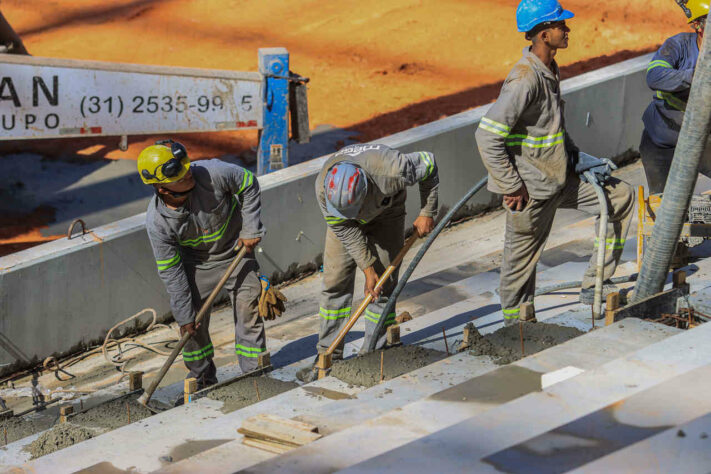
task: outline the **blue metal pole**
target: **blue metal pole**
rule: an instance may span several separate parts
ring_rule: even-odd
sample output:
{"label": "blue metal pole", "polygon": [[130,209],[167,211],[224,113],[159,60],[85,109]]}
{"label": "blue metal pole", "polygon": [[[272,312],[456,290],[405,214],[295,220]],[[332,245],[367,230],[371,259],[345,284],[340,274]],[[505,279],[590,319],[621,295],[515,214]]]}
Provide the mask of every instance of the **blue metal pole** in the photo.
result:
{"label": "blue metal pole", "polygon": [[263,122],[263,128],[260,132],[257,173],[261,175],[284,168],[288,166],[288,154],[289,98],[289,52],[284,48],[261,48],[259,52],[259,71],[264,75],[263,94],[264,109]]}

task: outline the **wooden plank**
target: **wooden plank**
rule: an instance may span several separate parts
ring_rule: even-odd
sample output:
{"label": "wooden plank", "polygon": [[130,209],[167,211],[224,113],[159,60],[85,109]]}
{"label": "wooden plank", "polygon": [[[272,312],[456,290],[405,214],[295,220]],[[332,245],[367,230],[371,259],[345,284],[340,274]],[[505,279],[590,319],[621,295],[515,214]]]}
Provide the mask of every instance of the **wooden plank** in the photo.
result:
{"label": "wooden plank", "polygon": [[323,436],[317,433],[318,428],[314,425],[266,414],[262,414],[250,418],[244,421],[238,432],[246,436],[263,440],[282,443],[292,446],[300,446],[315,441]]}
{"label": "wooden plank", "polygon": [[246,437],[242,438],[242,444],[260,449],[276,454],[283,454],[292,450],[296,448],[277,443]]}
{"label": "wooden plank", "polygon": [[676,307],[677,299],[685,294],[682,289],[676,288],[675,288],[656,294],[619,309],[613,311],[611,316],[606,318],[606,324],[616,322],[629,317],[634,317],[642,319],[659,319],[663,313],[676,313]]}

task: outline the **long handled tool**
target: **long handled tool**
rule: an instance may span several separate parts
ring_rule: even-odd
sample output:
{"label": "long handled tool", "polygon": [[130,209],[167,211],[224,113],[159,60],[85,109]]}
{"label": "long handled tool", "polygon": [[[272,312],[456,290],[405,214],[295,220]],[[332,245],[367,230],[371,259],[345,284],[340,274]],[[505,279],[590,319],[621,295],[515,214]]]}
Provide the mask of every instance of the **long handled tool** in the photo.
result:
{"label": "long handled tool", "polygon": [[[151,383],[147,390],[139,397],[138,402],[150,409],[148,403],[156,389],[175,360],[191,336],[187,331],[181,337],[177,345],[170,354],[156,377]],[[195,325],[199,324],[212,305],[215,299],[247,252],[247,248],[242,245],[239,251],[218,283],[202,306],[195,319]]]}
{"label": "long handled tool", "polygon": [[[327,369],[331,366],[330,360],[332,354],[341,343],[346,335],[355,324],[359,318],[373,299],[372,295],[368,295],[362,302],[324,354],[319,354],[319,360],[317,366],[319,369],[319,378],[325,377]],[[377,281],[375,288],[377,290],[381,288],[400,264],[411,247],[418,238],[417,234],[413,233],[405,242],[404,246]],[[380,317],[381,320],[386,318]]]}

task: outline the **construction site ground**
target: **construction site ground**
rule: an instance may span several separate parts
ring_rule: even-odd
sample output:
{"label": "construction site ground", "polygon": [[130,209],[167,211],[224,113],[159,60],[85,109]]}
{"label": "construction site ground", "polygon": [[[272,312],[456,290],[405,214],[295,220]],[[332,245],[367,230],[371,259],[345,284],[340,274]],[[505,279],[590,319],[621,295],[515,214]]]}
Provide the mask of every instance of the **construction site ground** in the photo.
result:
{"label": "construction site ground", "polygon": [[[28,462],[41,437],[42,446],[82,440],[88,428],[93,438],[34,461],[26,467],[42,472],[55,465],[64,472],[91,467],[126,469],[133,466],[139,473],[160,469],[172,472],[190,472],[198,466],[222,466],[228,473],[238,469],[233,455],[244,450],[239,466],[247,467],[264,461],[263,471],[297,468],[314,472],[308,464],[291,466],[270,454],[242,446],[236,430],[244,418],[259,413],[274,413],[315,423],[326,436],[324,445],[341,440],[338,433],[352,426],[358,435],[359,423],[373,416],[428,396],[444,402],[471,399],[478,375],[491,378],[499,393],[489,393],[483,384],[477,399],[504,403],[535,389],[541,378],[529,371],[550,372],[571,365],[586,369],[675,334],[678,330],[654,323],[628,321],[563,342],[569,338],[591,330],[590,308],[578,303],[578,289],[565,290],[536,298],[537,318],[548,323],[524,338],[528,348],[522,356],[529,356],[548,330],[554,342],[540,344],[541,356],[496,359],[492,353],[465,352],[448,358],[462,343],[462,328],[472,321],[485,336],[501,327],[502,319],[497,292],[499,264],[503,245],[503,210],[499,210],[453,226],[441,235],[418,268],[400,298],[397,312],[408,311],[415,319],[401,325],[402,340],[410,356],[398,357],[396,352],[385,351],[387,380],[368,388],[378,365],[351,358],[341,379],[332,376],[294,391],[296,372],[314,361],[318,322],[319,274],[312,275],[281,289],[290,298],[284,318],[267,323],[267,336],[274,372],[227,388],[227,398],[218,394],[126,426],[123,404],[116,409],[99,403],[127,391],[126,381],[98,352],[66,368],[74,378],[60,383],[52,372],[43,372],[37,381],[43,393],[61,388],[69,400],[72,391],[97,391],[70,402],[78,409],[97,406],[97,416],[112,419],[99,427],[81,422],[67,435],[60,429],[13,437],[0,452],[1,466],[19,465]],[[577,211],[560,210],[538,269],[537,287],[580,279],[592,252],[594,220]],[[231,309],[226,307],[214,312],[211,329],[220,381],[241,374],[235,363]],[[687,268],[693,292],[711,285],[710,247],[704,244],[691,250],[696,261]],[[180,360],[175,363],[153,399],[167,406],[182,394],[186,371]],[[30,377],[25,377],[0,390],[0,394],[16,412],[31,407]],[[125,369],[144,371],[146,383],[153,377],[165,358],[137,348],[125,354],[136,356]],[[636,273],[636,241],[633,222],[618,275]],[[152,330],[136,339],[147,345],[176,338],[176,327]],[[363,324],[361,320],[347,338],[346,357],[356,355],[362,341]],[[634,185],[644,183],[640,163],[634,163],[618,171],[619,176]],[[43,430],[55,423],[59,409],[54,406],[30,418],[36,423],[44,421]],[[711,180],[700,177],[697,192],[711,189]],[[353,464],[350,453],[339,467]],[[483,373],[497,367],[497,361],[504,372]],[[359,274],[355,291],[360,292],[363,284]],[[364,448],[362,460],[374,454]],[[330,402],[334,411],[320,412]],[[552,354],[566,355],[553,363]],[[354,400],[352,405],[339,406],[339,402]],[[454,420],[443,413],[443,420]]]}
{"label": "construction site ground", "polygon": [[[283,46],[290,50],[292,70],[311,78],[309,85],[309,108],[313,143],[291,148],[292,163],[324,155],[351,141],[369,141],[490,102],[497,97],[501,83],[525,45],[524,36],[516,31],[513,19],[517,0],[419,0],[318,2],[207,0],[198,2],[186,0],[68,0],[64,1],[4,0],[1,10],[23,39],[30,53],[36,56],[250,71],[257,70],[257,50],[262,47]],[[83,218],[91,228],[142,212],[149,192],[136,177],[132,159],[156,137],[130,136],[127,152],[118,150],[118,137],[35,141],[3,141],[0,145],[0,255],[6,255],[61,236],[72,219]],[[687,28],[676,3],[668,0],[597,1],[567,0],[565,7],[574,11],[570,47],[557,56],[565,78],[656,49],[664,39]],[[256,132],[224,132],[181,135],[193,158],[218,157],[247,166],[254,166]]]}

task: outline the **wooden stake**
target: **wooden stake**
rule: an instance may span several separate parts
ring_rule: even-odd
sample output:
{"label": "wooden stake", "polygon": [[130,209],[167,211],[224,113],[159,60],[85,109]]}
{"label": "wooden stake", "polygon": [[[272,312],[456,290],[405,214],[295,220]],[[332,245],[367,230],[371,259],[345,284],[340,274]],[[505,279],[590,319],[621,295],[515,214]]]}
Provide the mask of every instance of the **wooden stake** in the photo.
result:
{"label": "wooden stake", "polygon": [[139,371],[135,371],[133,372],[129,372],[129,390],[134,391],[138,390],[142,388],[142,380],[143,372]]}
{"label": "wooden stake", "polygon": [[270,356],[270,352],[263,352],[258,355],[258,367],[263,369],[271,366]]}
{"label": "wooden stake", "polygon": [[387,328],[386,333],[386,340],[388,345],[395,345],[400,343],[400,329],[399,325],[392,325]]}
{"label": "wooden stake", "polygon": [[522,358],[525,354],[524,348],[523,329],[523,323],[519,321],[520,345],[521,343],[521,352]]}
{"label": "wooden stake", "polygon": [[4,444],[7,445],[8,443],[7,427],[4,427]]}
{"label": "wooden stake", "polygon": [[66,423],[69,415],[71,415],[74,411],[74,409],[72,405],[66,405],[61,407],[60,408],[60,423]]}
{"label": "wooden stake", "polygon": [[197,390],[197,378],[189,378],[184,380],[184,403],[186,404],[191,402],[193,393]]}
{"label": "wooden stake", "polygon": [[128,424],[131,424],[131,417],[130,410],[130,406],[128,401],[126,401],[125,406],[126,404],[127,416]]}
{"label": "wooden stake", "polygon": [[318,379],[322,379],[322,378],[326,377],[328,369],[330,369],[332,365],[332,355],[327,353],[323,353],[319,355],[316,367],[318,370]]}
{"label": "wooden stake", "polygon": [[257,380],[255,377],[254,381],[254,385],[256,393],[257,401],[261,401],[261,399],[258,387]]}
{"label": "wooden stake", "polygon": [[450,353],[447,340],[445,328],[443,327],[442,326],[442,331],[447,355],[448,355],[449,357]]}
{"label": "wooden stake", "polygon": [[607,295],[606,300],[605,325],[606,327],[614,322],[614,313],[619,307],[620,301],[620,297],[619,292],[614,292]]}
{"label": "wooden stake", "polygon": [[83,406],[83,399],[80,399],[80,411],[83,411],[84,407]]}
{"label": "wooden stake", "polygon": [[381,351],[380,371],[380,382],[382,383],[384,379],[384,351]]}

